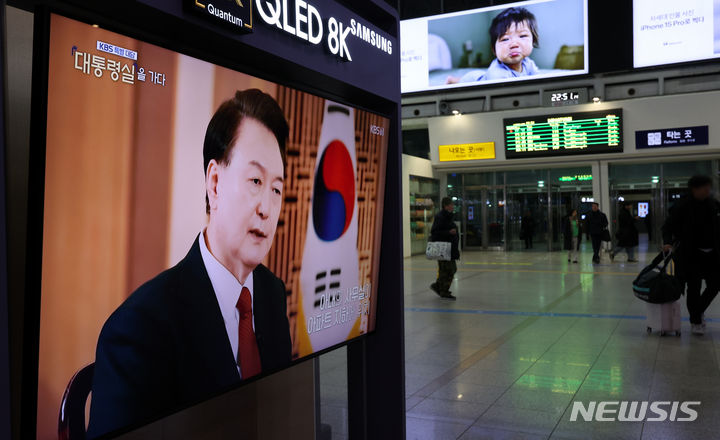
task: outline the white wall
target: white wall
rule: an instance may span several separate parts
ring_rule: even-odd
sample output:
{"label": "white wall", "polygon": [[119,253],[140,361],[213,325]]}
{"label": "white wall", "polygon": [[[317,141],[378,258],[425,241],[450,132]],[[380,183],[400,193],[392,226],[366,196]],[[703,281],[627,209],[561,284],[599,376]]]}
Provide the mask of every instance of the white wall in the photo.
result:
{"label": "white wall", "polygon": [[[180,56],[178,60],[178,70],[172,165],[172,174],[170,208],[170,227],[168,233],[168,251],[167,262],[169,268],[184,258],[200,231],[206,226],[205,195],[203,160],[202,146],[207,125],[214,110],[213,93],[215,74],[214,65],[188,57]],[[207,119],[197,117],[199,115],[207,115]]]}
{"label": "white wall", "polygon": [[[435,169],[458,169],[464,167],[491,167],[495,168],[513,166],[534,167],[538,165],[549,168],[560,163],[591,163],[602,160],[632,160],[656,158],[665,158],[676,155],[703,154],[720,154],[720,121],[717,116],[720,105],[720,91],[655,97],[555,108],[544,107],[529,109],[439,117],[428,119],[430,146],[430,158]],[[503,119],[507,118],[571,112],[590,111],[621,108],[623,112],[623,137],[624,149],[623,153],[581,155],[560,159],[556,158],[505,159]],[[635,131],[690,126],[709,125],[710,143],[705,146],[681,147],[640,150],[635,150]],[[446,163],[440,163],[438,159],[438,146],[442,144],[452,144],[495,141],[496,159]]]}
{"label": "white wall", "polygon": [[[622,100],[557,108],[542,107],[538,108],[429,118],[427,122],[429,133],[431,163],[436,174],[442,179],[449,172],[468,170],[489,171],[528,168],[546,168],[585,165],[593,168],[593,197],[607,213],[610,202],[608,175],[608,164],[629,161],[638,162],[669,161],[682,159],[699,160],[720,156],[720,121],[717,117],[720,106],[720,91]],[[504,128],[503,119],[518,117],[603,110],[622,108],[624,151],[620,153],[579,155],[561,158],[556,157],[544,158],[514,159],[508,160],[505,156]],[[635,131],[692,126],[709,125],[709,145],[636,150],[635,145]],[[473,142],[495,142],[496,159],[455,162],[438,162],[438,145],[446,144],[475,143]]]}
{"label": "white wall", "polygon": [[432,178],[435,177],[433,170],[431,161],[429,160],[409,155],[402,154],[402,176],[403,230],[403,253],[404,257],[409,257],[411,253],[410,208],[409,175]]}

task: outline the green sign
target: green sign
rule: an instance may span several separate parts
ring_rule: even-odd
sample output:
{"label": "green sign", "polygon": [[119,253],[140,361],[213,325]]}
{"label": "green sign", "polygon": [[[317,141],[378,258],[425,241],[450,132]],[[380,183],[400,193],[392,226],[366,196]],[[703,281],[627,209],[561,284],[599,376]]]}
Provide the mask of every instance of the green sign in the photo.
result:
{"label": "green sign", "polygon": [[584,174],[582,175],[566,176],[562,176],[557,179],[561,182],[566,182],[585,181],[591,181],[592,179],[592,175],[590,174]]}

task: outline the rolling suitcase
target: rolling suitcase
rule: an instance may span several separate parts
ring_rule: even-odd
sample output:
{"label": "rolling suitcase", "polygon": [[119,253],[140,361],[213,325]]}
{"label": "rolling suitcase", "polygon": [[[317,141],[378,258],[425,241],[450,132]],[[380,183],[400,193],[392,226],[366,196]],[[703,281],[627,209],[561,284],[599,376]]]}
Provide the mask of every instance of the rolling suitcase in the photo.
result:
{"label": "rolling suitcase", "polygon": [[676,336],[681,336],[681,302],[679,300],[660,304],[646,303],[647,309],[646,325],[648,334],[654,331],[659,331],[661,336],[674,332]]}
{"label": "rolling suitcase", "polygon": [[649,334],[657,330],[661,336],[673,333],[677,336],[681,335],[681,299],[685,285],[675,277],[675,267],[670,254],[660,253],[647,267],[643,269],[633,283],[633,290],[636,297],[646,302],[646,329]]}

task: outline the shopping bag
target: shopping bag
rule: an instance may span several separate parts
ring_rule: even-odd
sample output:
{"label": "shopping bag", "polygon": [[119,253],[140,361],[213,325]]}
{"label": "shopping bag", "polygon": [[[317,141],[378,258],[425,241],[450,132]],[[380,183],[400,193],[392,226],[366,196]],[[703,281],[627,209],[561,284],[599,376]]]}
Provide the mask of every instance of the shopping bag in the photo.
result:
{"label": "shopping bag", "polygon": [[612,262],[610,255],[612,247],[612,243],[608,241],[602,241],[599,253],[600,264],[611,264]]}
{"label": "shopping bag", "polygon": [[428,242],[426,250],[426,257],[432,260],[436,260],[451,261],[451,242]]}
{"label": "shopping bag", "polygon": [[633,282],[633,291],[635,296],[644,301],[655,304],[662,304],[678,300],[683,294],[684,283],[675,276],[669,273],[668,269],[672,267],[671,262],[671,253],[666,254],[660,253],[648,266],[644,268]]}

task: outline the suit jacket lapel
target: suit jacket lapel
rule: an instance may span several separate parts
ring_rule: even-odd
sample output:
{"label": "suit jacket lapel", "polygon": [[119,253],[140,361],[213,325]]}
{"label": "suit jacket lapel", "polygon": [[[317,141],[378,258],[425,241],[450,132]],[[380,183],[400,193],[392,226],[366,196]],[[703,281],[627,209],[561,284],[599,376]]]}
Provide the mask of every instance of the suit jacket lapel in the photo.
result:
{"label": "suit jacket lapel", "polygon": [[236,360],[232,351],[218,302],[202,259],[198,239],[196,239],[188,254],[179,264],[183,278],[183,285],[178,289],[182,294],[184,312],[191,331],[187,334],[188,351],[197,353],[204,358],[204,362],[212,366],[216,382],[221,385],[227,385],[238,381],[239,377]]}
{"label": "suit jacket lapel", "polygon": [[263,367],[267,366],[267,347],[266,342],[270,335],[271,329],[267,326],[272,324],[272,316],[268,315],[271,313],[269,301],[270,297],[268,290],[270,287],[264,271],[260,269],[263,267],[259,266],[253,272],[254,293],[253,296],[253,309],[255,325],[255,332],[259,351]]}

